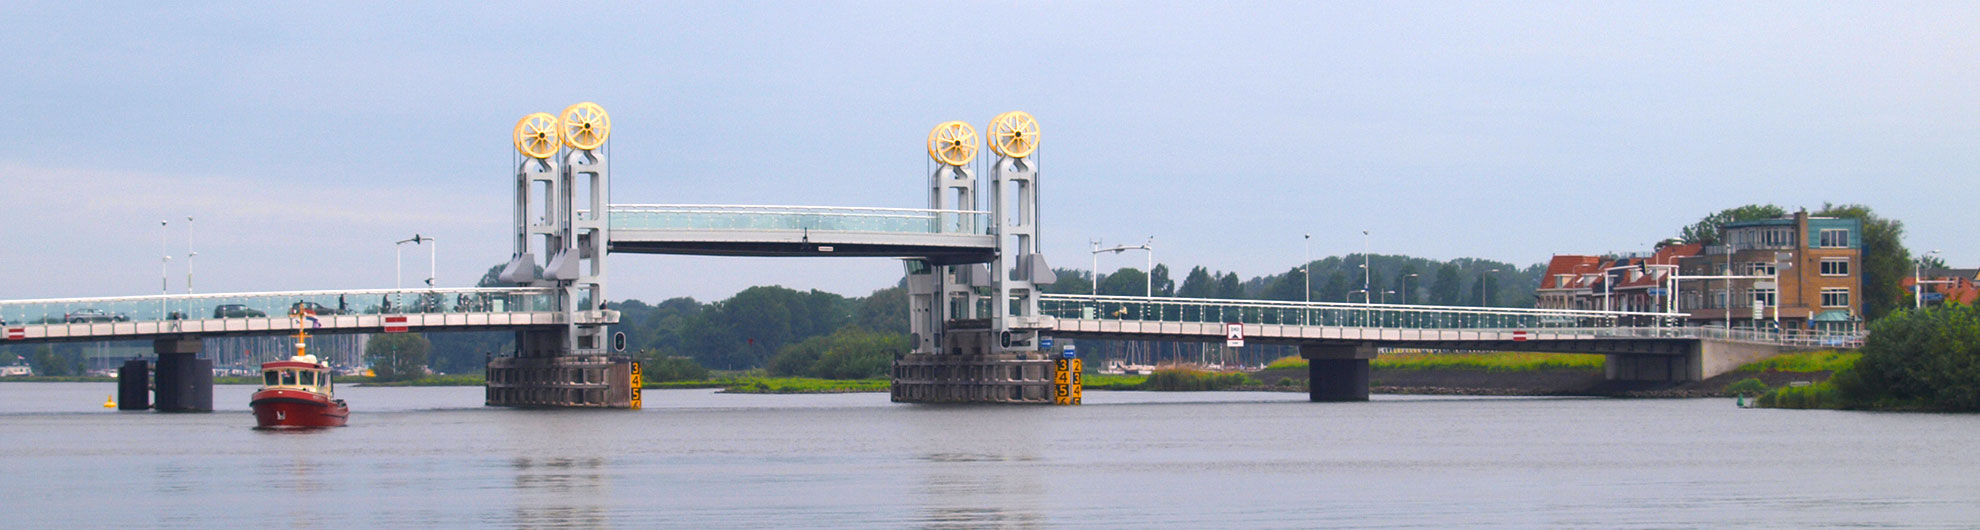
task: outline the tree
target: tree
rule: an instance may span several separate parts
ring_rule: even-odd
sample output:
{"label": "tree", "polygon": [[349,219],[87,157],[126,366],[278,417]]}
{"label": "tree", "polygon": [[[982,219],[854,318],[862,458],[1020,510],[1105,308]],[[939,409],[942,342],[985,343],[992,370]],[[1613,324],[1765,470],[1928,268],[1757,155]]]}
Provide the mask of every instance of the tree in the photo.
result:
{"label": "tree", "polygon": [[1153,296],[1168,297],[1174,296],[1175,288],[1175,283],[1170,276],[1170,269],[1164,264],[1156,264],[1151,271]]}
{"label": "tree", "polygon": [[1217,290],[1217,283],[1208,270],[1201,266],[1192,268],[1186,277],[1176,295],[1180,297],[1193,298],[1211,298]]}
{"label": "tree", "polygon": [[1873,323],[1861,351],[1862,356],[1852,367],[1837,373],[1833,379],[1837,390],[1849,405],[1861,407],[1917,407],[1957,411],[1980,411],[1980,307],[1956,303],[1923,309],[1898,311]]}
{"label": "tree", "polygon": [[1222,299],[1245,299],[1243,291],[1242,283],[1235,273],[1226,273],[1219,279],[1218,288],[1215,294],[1215,298]]}
{"label": "tree", "polygon": [[910,332],[907,292],[904,287],[891,287],[875,291],[864,298],[857,301],[852,324],[874,332],[905,334]]}
{"label": "tree", "polygon": [[1901,287],[1901,281],[1912,273],[1911,257],[1908,250],[1902,245],[1903,229],[1902,221],[1880,218],[1867,206],[1855,204],[1834,205],[1825,203],[1824,207],[1813,215],[1817,216],[1856,219],[1862,223],[1862,256],[1864,267],[1862,274],[1863,317],[1867,322],[1876,320],[1906,306],[1907,290]]}
{"label": "tree", "polygon": [[910,350],[909,341],[905,335],[896,333],[877,333],[856,327],[848,326],[828,336],[812,337],[782,348],[767,364],[770,374],[784,376],[805,376],[832,379],[862,379],[883,377],[890,373],[892,360]]}
{"label": "tree", "polygon": [[1462,280],[1459,269],[1456,264],[1447,262],[1439,267],[1432,285],[1430,294],[1432,303],[1436,305],[1454,306],[1459,304],[1461,298]]}
{"label": "tree", "polygon": [[376,377],[381,380],[419,379],[425,376],[428,353],[431,345],[427,339],[419,334],[411,333],[384,333],[372,335],[366,343],[364,357],[371,367]]}
{"label": "tree", "polygon": [[1130,296],[1139,297],[1149,290],[1148,275],[1137,268],[1125,267],[1102,277],[1099,287],[1099,294],[1115,296]]}
{"label": "tree", "polygon": [[1344,271],[1336,268],[1327,276],[1320,289],[1319,300],[1327,302],[1348,302],[1349,294],[1353,289]]}
{"label": "tree", "polygon": [[[1398,270],[1389,289],[1395,291],[1397,295],[1393,301],[1397,303],[1408,304],[1416,298],[1409,290],[1422,288],[1420,274],[1415,264],[1409,262]],[[1418,275],[1418,278],[1411,278],[1410,275]]]}
{"label": "tree", "polygon": [[1708,246],[1718,244],[1719,231],[1723,225],[1734,222],[1780,217],[1788,214],[1783,208],[1770,204],[1764,205],[1751,204],[1723,210],[1709,215],[1697,222],[1682,229],[1679,238],[1686,243],[1700,243]]}
{"label": "tree", "polygon": [[1296,267],[1273,280],[1262,298],[1270,300],[1289,301],[1303,301],[1307,296],[1306,292],[1305,277],[1302,271]]}

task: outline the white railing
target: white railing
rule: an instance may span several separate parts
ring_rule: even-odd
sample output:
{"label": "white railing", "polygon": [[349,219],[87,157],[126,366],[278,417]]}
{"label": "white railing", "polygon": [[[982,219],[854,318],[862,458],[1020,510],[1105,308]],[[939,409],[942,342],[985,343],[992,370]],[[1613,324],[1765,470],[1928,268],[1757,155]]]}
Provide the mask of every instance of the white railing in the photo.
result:
{"label": "white railing", "polygon": [[1456,329],[1498,332],[1541,331],[1598,337],[1698,338],[1797,346],[1854,348],[1861,346],[1863,334],[1788,330],[1781,331],[1728,329],[1687,325],[1688,314],[1577,310],[1311,302],[1045,294],[1040,297],[1041,314],[1058,318],[1155,322],[1232,323],[1304,326],[1436,330]]}
{"label": "white railing", "polygon": [[390,289],[263,292],[19,300],[0,301],[0,324],[17,325],[281,317],[297,309],[306,308],[321,315],[364,314],[491,313],[545,312],[559,310],[559,291],[546,288],[454,288],[450,289]]}
{"label": "white railing", "polygon": [[[792,230],[941,234],[986,234],[989,223],[989,211],[885,208],[751,205],[616,205],[611,205],[611,226],[616,230]],[[580,217],[589,218],[589,211],[579,211]]]}

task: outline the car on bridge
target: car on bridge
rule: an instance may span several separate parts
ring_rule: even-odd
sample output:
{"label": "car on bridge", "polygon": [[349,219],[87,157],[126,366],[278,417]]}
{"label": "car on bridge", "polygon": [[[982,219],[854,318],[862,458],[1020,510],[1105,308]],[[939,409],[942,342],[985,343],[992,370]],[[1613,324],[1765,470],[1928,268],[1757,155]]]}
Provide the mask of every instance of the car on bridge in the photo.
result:
{"label": "car on bridge", "polygon": [[346,314],[346,311],[326,306],[315,302],[307,301],[299,301],[291,305],[290,314],[296,314],[306,310],[315,315],[339,315]]}
{"label": "car on bridge", "polygon": [[226,304],[215,307],[213,314],[213,318],[239,318],[262,317],[267,316],[265,312],[259,310],[253,309],[241,304]]}
{"label": "car on bridge", "polygon": [[114,313],[94,308],[84,308],[65,314],[63,322],[72,323],[114,322],[129,321],[129,316],[119,313]]}

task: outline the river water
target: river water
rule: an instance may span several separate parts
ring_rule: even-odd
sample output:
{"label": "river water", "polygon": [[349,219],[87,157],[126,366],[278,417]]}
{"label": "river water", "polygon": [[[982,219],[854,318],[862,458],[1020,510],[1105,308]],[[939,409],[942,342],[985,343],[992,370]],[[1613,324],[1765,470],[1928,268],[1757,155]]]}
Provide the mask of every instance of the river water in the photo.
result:
{"label": "river water", "polygon": [[885,394],[741,395],[702,390],[648,390],[642,411],[526,411],[482,407],[480,387],[339,389],[354,409],[350,427],[304,432],[257,431],[245,404],[252,387],[219,385],[213,414],[121,412],[100,408],[108,383],[0,383],[0,527],[332,528],[385,527],[971,528],[975,527],[1504,528],[1937,528],[1980,527],[1980,416],[1738,409],[1727,399],[1670,400],[1378,397],[1368,403],[1308,403],[1303,394],[1090,392],[1080,407],[892,405]]}

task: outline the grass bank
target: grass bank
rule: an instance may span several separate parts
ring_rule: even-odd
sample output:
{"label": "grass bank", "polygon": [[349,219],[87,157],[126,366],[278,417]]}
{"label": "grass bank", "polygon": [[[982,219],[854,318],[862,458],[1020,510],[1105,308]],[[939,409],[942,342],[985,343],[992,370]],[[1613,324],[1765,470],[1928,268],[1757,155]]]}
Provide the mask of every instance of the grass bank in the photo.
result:
{"label": "grass bank", "polygon": [[[1575,370],[1598,371],[1604,369],[1604,355],[1512,352],[1460,353],[1409,353],[1392,352],[1382,354],[1369,362],[1372,370],[1450,370],[1500,372],[1518,372],[1552,370]],[[1266,370],[1295,369],[1306,369],[1309,362],[1297,356],[1288,356],[1269,363]]]}

